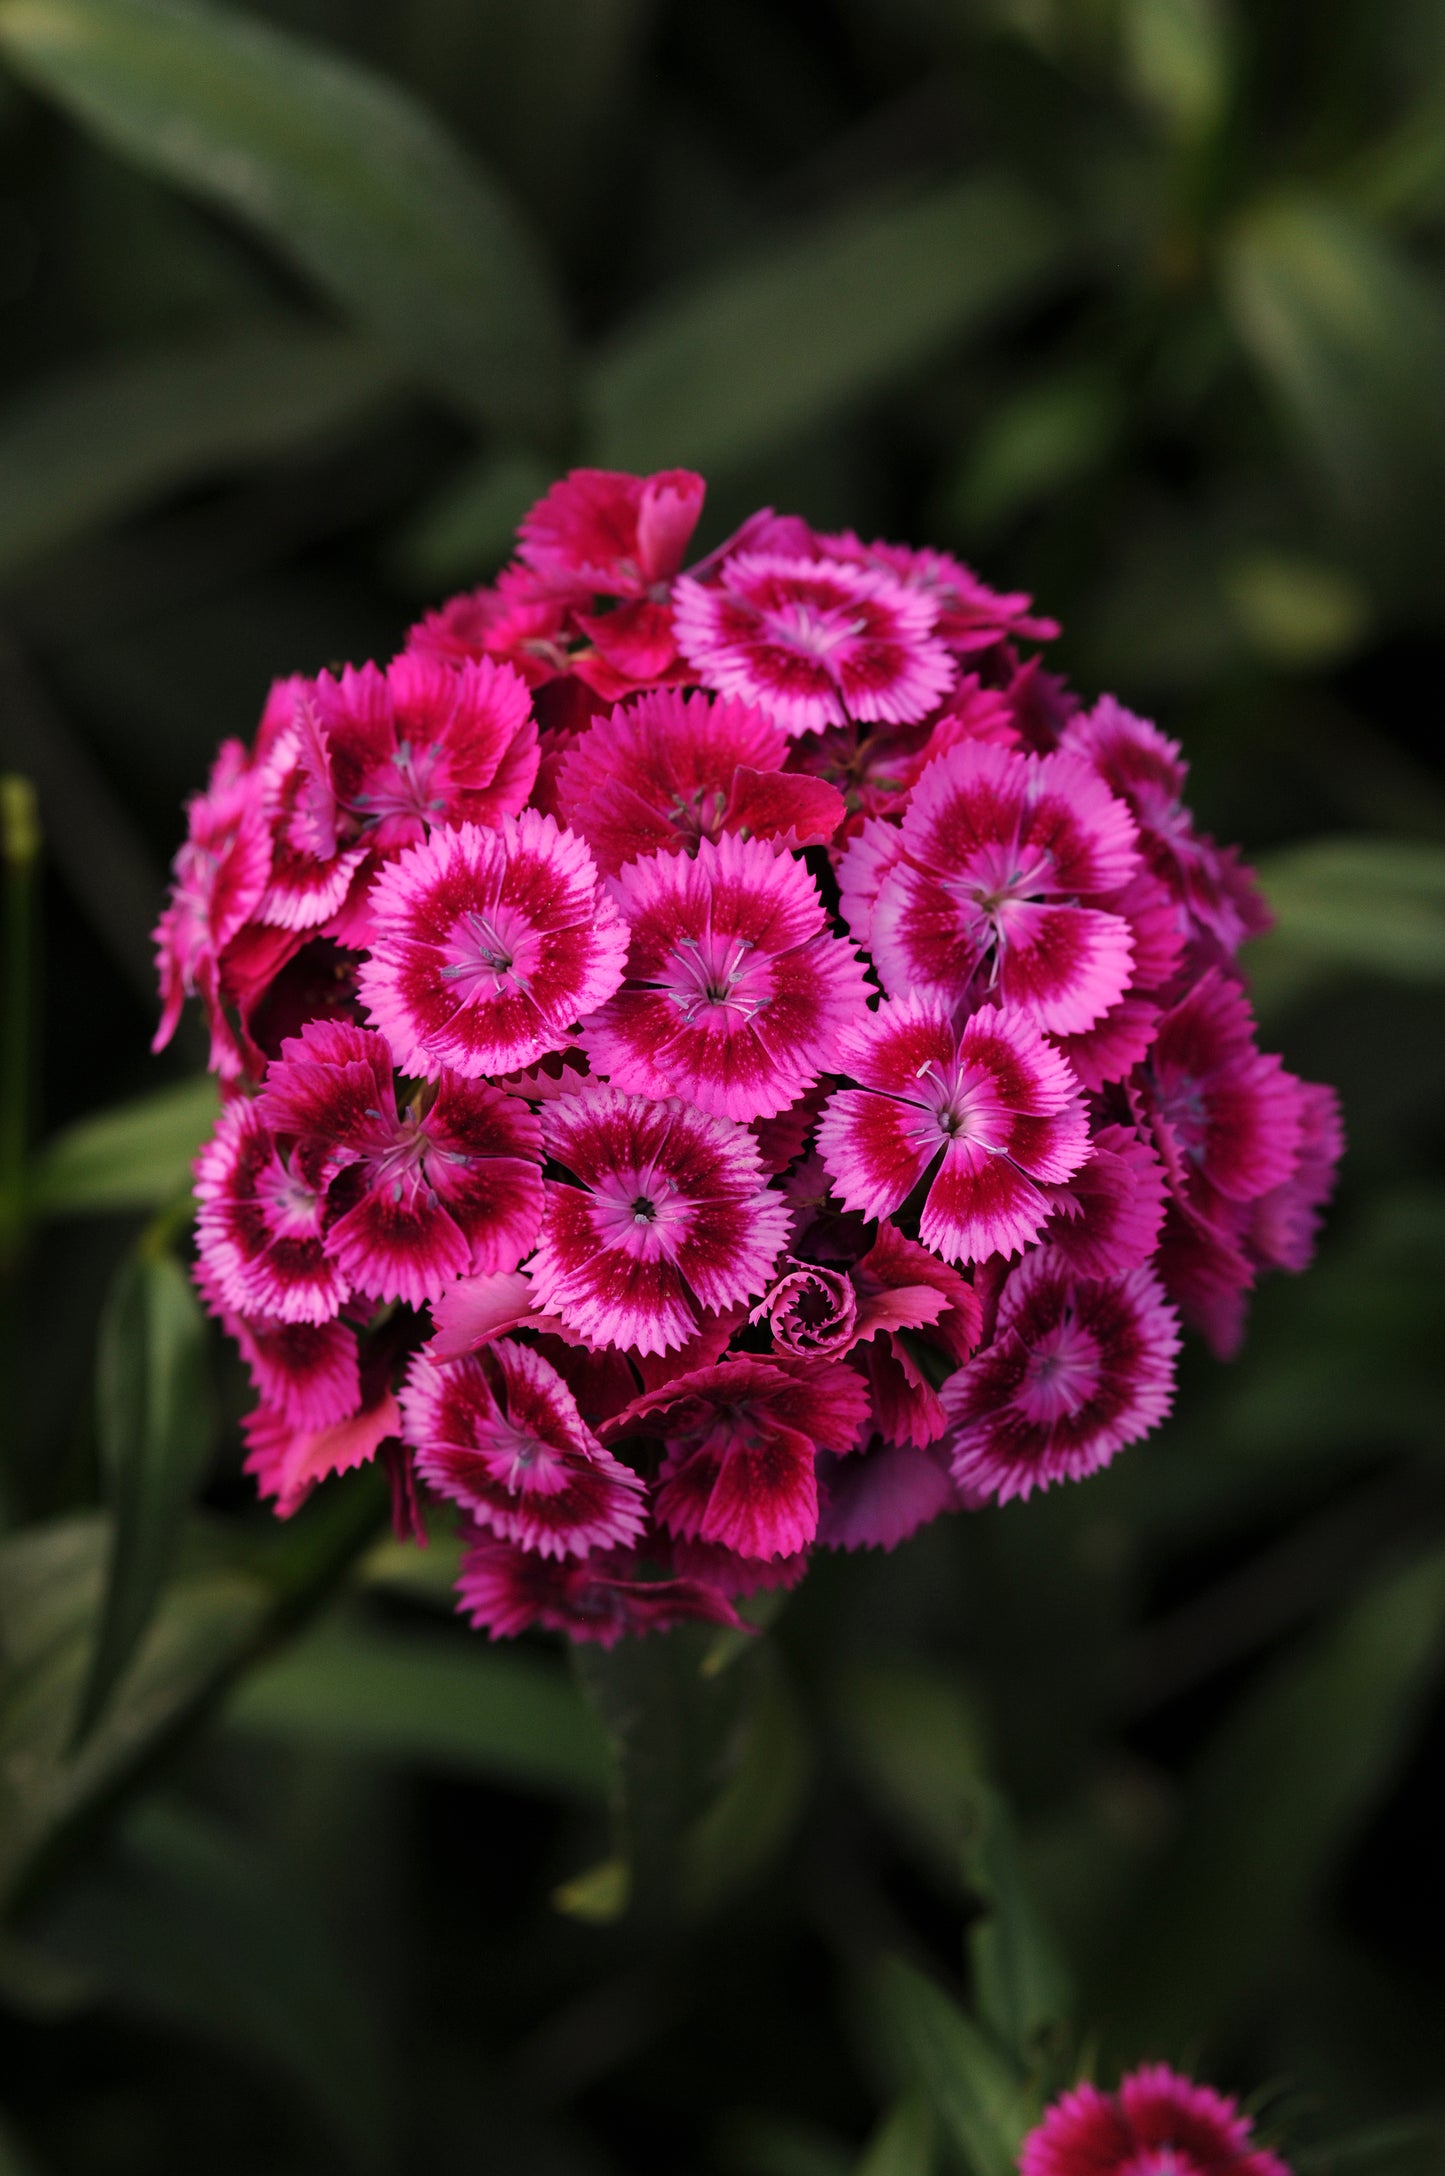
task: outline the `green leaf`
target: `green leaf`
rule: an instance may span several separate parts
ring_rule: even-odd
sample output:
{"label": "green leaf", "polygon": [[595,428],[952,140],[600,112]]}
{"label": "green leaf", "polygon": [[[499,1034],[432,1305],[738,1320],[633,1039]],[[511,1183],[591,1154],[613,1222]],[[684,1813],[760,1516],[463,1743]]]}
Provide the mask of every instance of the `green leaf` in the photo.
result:
{"label": "green leaf", "polygon": [[424,505],[394,544],[392,558],[400,578],[422,590],[478,580],[492,573],[510,555],[521,518],[547,490],[554,474],[546,462],[525,453],[498,455],[488,452],[466,467],[434,498]]}
{"label": "green leaf", "polygon": [[1224,0],[1125,0],[1121,21],[1126,69],[1140,99],[1156,112],[1170,135],[1192,141],[1211,133],[1222,117],[1228,101],[1232,72],[1228,18]]}
{"label": "green leaf", "polygon": [[39,1212],[56,1216],[130,1212],[165,1207],[189,1190],[193,1160],[216,1118],[218,1098],[214,1080],[201,1076],[80,1120],[52,1138],[36,1158],[30,1198]]}
{"label": "green leaf", "polygon": [[929,2100],[947,2140],[961,2156],[971,2176],[1012,2176],[1017,2147],[1034,2113],[1034,2097],[1012,2067],[942,1989],[910,1965],[894,1957],[883,1967],[882,1994],[886,2016],[904,2065]]}
{"label": "green leaf", "polygon": [[359,1994],[356,1977],[338,1957],[310,1893],[245,1839],[201,1813],[170,1803],[149,1803],[127,1816],[107,1861],[72,1883],[44,1926],[47,1946],[62,1959],[92,1974],[102,1994],[127,2014],[215,2041],[232,2052],[258,2057],[305,2092],[355,2168],[371,2169],[386,2165],[393,2112],[386,2051],[378,2025]]}
{"label": "green leaf", "polygon": [[1036,2058],[1041,2040],[1065,2023],[1071,2008],[1072,1992],[1065,1968],[1042,1921],[1026,1876],[1013,1826],[1000,1794],[981,1782],[973,1785],[974,1814],[965,1838],[964,1863],[968,1882],[985,1906],[984,1914],[969,1927],[968,1944],[978,2007],[1000,2042],[1026,2064]]}
{"label": "green leaf", "polygon": [[1369,1811],[1390,1788],[1445,1657],[1445,1554],[1436,1553],[1372,1591],[1286,1660],[1234,1709],[1190,1783],[1182,1825],[1155,1874],[1139,1894],[1112,1971],[1094,2007],[1113,2021],[1125,2053],[1186,2045],[1205,2032],[1219,2036],[1266,2006],[1300,1921],[1326,1884]]}
{"label": "green leaf", "polygon": [[117,356],[50,375],[42,386],[11,400],[0,415],[0,577],[28,570],[37,557],[174,489],[284,452],[351,426],[397,386],[397,368],[382,349],[341,332],[300,324],[248,322],[139,354]]}
{"label": "green leaf", "polygon": [[1252,988],[1261,1014],[1277,1011],[1334,973],[1354,972],[1431,985],[1445,983],[1445,846],[1390,837],[1346,836],[1309,841],[1263,858],[1258,870],[1277,922],[1273,930],[1251,944],[1248,956]]}
{"label": "green leaf", "polygon": [[1118,384],[1094,367],[1061,373],[1029,386],[991,406],[971,446],[959,477],[945,494],[946,516],[975,535],[999,529],[1032,505],[1078,480],[1109,457],[1125,419],[1125,405]]}
{"label": "green leaf", "polygon": [[717,474],[775,451],[802,430],[815,431],[1035,295],[1060,260],[1061,237],[1054,220],[1034,197],[1000,178],[972,178],[910,202],[853,206],[663,299],[615,332],[594,362],[589,393],[591,459],[642,471],[666,463],[688,463]]}
{"label": "green leaf", "polygon": [[1369,594],[1355,577],[1339,567],[1297,553],[1255,549],[1234,554],[1221,572],[1225,594],[1256,652],[1285,671],[1315,670],[1336,663],[1359,649],[1371,631],[1372,611]]}
{"label": "green leaf", "polygon": [[97,1368],[97,1425],[106,1495],[113,1513],[112,1548],[95,1659],[76,1727],[83,1737],[100,1715],[152,1617],[173,1560],[182,1521],[204,1471],[210,1450],[211,1410],[205,1363],[205,1320],[190,1279],[173,1257],[145,1243],[121,1265],[102,1320]]}
{"label": "green leaf", "polygon": [[1371,519],[1432,488],[1445,458],[1445,431],[1437,393],[1445,363],[1445,310],[1435,289],[1383,233],[1344,206],[1298,195],[1261,205],[1240,221],[1224,246],[1222,266],[1225,299],[1242,342],[1293,420],[1347,513]]}
{"label": "green leaf", "polygon": [[262,1578],[212,1563],[185,1570],[171,1583],[96,1727],[79,1749],[73,1747],[75,1717],[90,1668],[110,1549],[108,1521],[88,1515],[29,1529],[0,1545],[0,1906],[33,1881],[68,1833],[118,1791],[206,1702],[259,1637],[274,1604]]}
{"label": "green leaf", "polygon": [[278,1658],[255,1671],[239,1686],[226,1712],[232,1728],[273,1735],[370,1759],[438,1766],[586,1802],[605,1799],[611,1777],[607,1744],[595,1718],[572,1682],[558,1666],[533,1655],[499,1652],[478,1641],[452,1640],[435,1634],[380,1632],[343,1618],[320,1625]]}
{"label": "green leaf", "polygon": [[267,238],[355,319],[407,360],[420,379],[495,421],[544,428],[556,423],[563,403],[564,349],[559,310],[544,267],[504,193],[471,165],[433,119],[402,91],[351,62],[235,10],[181,0],[0,0],[0,53],[28,80],[124,157],[237,216]]}
{"label": "green leaf", "polygon": [[41,2176],[40,2165],[23,2145],[17,2133],[7,2118],[0,2117],[0,2176]]}
{"label": "green leaf", "polygon": [[716,1909],[759,1877],[787,1845],[804,1808],[811,1765],[805,1719],[773,1649],[759,1651],[751,1671],[752,1689],[733,1774],[688,1836],[682,1875],[682,1897],[685,1908],[701,1914]]}
{"label": "green leaf", "polygon": [[921,2093],[913,2092],[900,2099],[879,2127],[855,2167],[854,2176],[933,2176],[937,2164],[936,2128],[929,2103]]}
{"label": "green leaf", "polygon": [[915,1665],[878,1663],[842,1674],[834,1688],[833,1711],[844,1751],[873,1796],[948,1889],[958,1893],[962,1880],[962,1848],[977,1819],[977,1792],[984,1760],[980,1725],[967,1687],[959,1679]]}

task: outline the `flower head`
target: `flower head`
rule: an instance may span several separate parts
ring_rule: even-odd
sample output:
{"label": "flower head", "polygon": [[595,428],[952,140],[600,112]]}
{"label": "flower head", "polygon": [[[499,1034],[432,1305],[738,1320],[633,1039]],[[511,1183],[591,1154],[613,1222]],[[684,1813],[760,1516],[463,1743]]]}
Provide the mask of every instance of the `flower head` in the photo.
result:
{"label": "flower head", "polygon": [[625,1549],[597,1551],[581,1560],[554,1560],[495,1538],[485,1529],[476,1527],[465,1545],[458,1584],[459,1606],[474,1626],[486,1630],[495,1638],[512,1638],[535,1626],[609,1649],[621,1638],[665,1631],[685,1622],[699,1621],[734,1628],[742,1621],[720,1585],[690,1577],[641,1577],[634,1555]]}
{"label": "flower head", "polygon": [[327,1323],[350,1296],[351,1284],[324,1244],[328,1187],[337,1167],[325,1144],[281,1145],[252,1101],[238,1096],[224,1107],[195,1167],[198,1252],[215,1295],[234,1314],[266,1316],[286,1323]]}
{"label": "flower head", "polygon": [[566,1170],[570,1181],[549,1185],[542,1235],[528,1272],[539,1303],[587,1340],[656,1353],[683,1346],[699,1327],[700,1314],[752,1298],[765,1287],[788,1230],[787,1206],[767,1188],[756,1144],[746,1131],[674,1100],[652,1101],[593,1084],[544,1107],[542,1121],[547,1153]]}
{"label": "flower head", "polygon": [[625,924],[599,888],[594,864],[582,840],[530,809],[487,830],[472,824],[437,832],[384,869],[372,888],[373,949],[358,978],[362,999],[404,1070],[434,1080],[447,1068],[469,1078],[512,1071],[565,1044],[575,1023],[613,993],[621,980],[627,945]]}
{"label": "flower head", "polygon": [[833,1095],[818,1126],[818,1147],[843,1205],[870,1217],[892,1214],[937,1166],[921,1210],[919,1233],[925,1245],[954,1263],[1017,1252],[1036,1238],[1051,1210],[1040,1185],[1068,1180],[1089,1157],[1088,1125],[1072,1074],[1028,1019],[1008,1010],[983,1009],[956,1034],[944,1009],[929,998],[888,1000],[854,1029],[844,1044],[843,1061],[860,1086]]}
{"label": "flower head", "polygon": [[1127,2075],[1113,2094],[1084,2081],[1060,2097],[1023,2141],[1018,2162],[1020,2176],[1289,2176],[1287,2165],[1255,2140],[1253,2125],[1233,2099],[1161,2065],[1151,2063]]}
{"label": "flower head", "polygon": [[590,1024],[583,1039],[596,1068],[630,1093],[682,1096],[716,1116],[746,1120],[777,1115],[808,1090],[833,1061],[841,1030],[865,1005],[869,987],[852,947],[833,935],[814,880],[800,861],[765,842],[725,835],[716,842],[703,840],[694,859],[664,853],[627,866],[611,885],[631,932],[626,981]]}
{"label": "flower head", "polygon": [[790,736],[858,720],[904,725],[924,717],[947,693],[955,677],[952,659],[933,633],[936,612],[932,601],[883,570],[765,552],[741,552],[724,563],[715,584],[682,577],[674,592],[674,623],[678,646],[705,685],[766,709]]}

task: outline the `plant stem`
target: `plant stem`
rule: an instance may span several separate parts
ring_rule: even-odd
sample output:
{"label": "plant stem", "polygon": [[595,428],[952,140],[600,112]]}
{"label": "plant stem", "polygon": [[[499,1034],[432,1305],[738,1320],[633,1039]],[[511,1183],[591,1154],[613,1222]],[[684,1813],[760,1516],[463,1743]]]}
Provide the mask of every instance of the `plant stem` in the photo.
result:
{"label": "plant stem", "polygon": [[23,1247],[27,1217],[27,1164],[31,1115],[33,1051],[35,882],[40,850],[40,830],[34,790],[28,779],[10,774],[0,779],[0,955],[3,959],[4,987],[0,1002],[0,1274],[13,1269]]}

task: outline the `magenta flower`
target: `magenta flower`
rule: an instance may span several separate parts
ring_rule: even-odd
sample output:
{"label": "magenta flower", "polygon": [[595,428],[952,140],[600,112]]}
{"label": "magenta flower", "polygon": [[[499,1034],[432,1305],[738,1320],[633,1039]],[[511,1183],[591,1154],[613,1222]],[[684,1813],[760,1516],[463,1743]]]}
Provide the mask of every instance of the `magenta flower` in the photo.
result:
{"label": "magenta flower", "polygon": [[[922,1447],[932,1444],[944,1431],[948,1421],[940,1397],[917,1357],[918,1346],[948,1369],[960,1366],[979,1343],[982,1325],[980,1301],[971,1284],[929,1250],[909,1240],[885,1219],[879,1222],[873,1246],[849,1270],[858,1301],[859,1338],[851,1358],[869,1386],[873,1426],[890,1444]],[[910,1473],[922,1486],[923,1470],[905,1462],[893,1469],[900,1481]]]}
{"label": "magenta flower", "polygon": [[1050,1191],[1058,1205],[1045,1233],[1047,1243],[1078,1277],[1106,1280],[1147,1264],[1157,1248],[1165,1210],[1166,1188],[1164,1171],[1156,1155],[1132,1128],[1111,1124],[1094,1132],[1091,1157],[1070,1180]]}
{"label": "magenta flower", "polygon": [[456,1277],[513,1269],[535,1241],[542,1214],[541,1127],[524,1102],[487,1085],[445,1074],[435,1091],[415,1091],[398,1112],[390,1052],[382,1036],[343,1022],[313,1021],[270,1068],[257,1111],[274,1133],[332,1161],[323,1249],[355,1290],[374,1300],[422,1305]]}
{"label": "magenta flower", "polygon": [[695,849],[699,841],[729,832],[773,840],[780,848],[830,840],[845,812],[840,794],[822,780],[784,772],[787,738],[763,711],[745,705],[667,689],[639,697],[593,722],[560,759],[556,801],[564,822],[587,839],[600,870],[613,875],[627,862],[652,853]]}
{"label": "magenta flower", "polygon": [[800,1357],[837,1355],[841,1357],[856,1343],[860,1334],[857,1291],[851,1278],[845,1273],[822,1264],[788,1262],[781,1276],[750,1315],[750,1321],[767,1320],[777,1350]]}
{"label": "magenta flower", "polygon": [[874,729],[854,723],[794,741],[788,759],[790,771],[832,784],[847,804],[847,835],[855,835],[866,818],[901,814],[925,766],[950,748],[975,741],[1016,748],[1020,737],[1013,710],[1005,691],[984,687],[976,674],[968,674],[956,685],[940,711],[919,722],[901,727]]}
{"label": "magenta flower", "polygon": [[876,1439],[865,1449],[843,1459],[824,1453],[817,1462],[821,1504],[816,1539],[820,1546],[851,1551],[866,1548],[893,1549],[946,1511],[960,1509],[961,1501],[942,1448]]}
{"label": "magenta flower", "polygon": [[628,941],[625,925],[599,887],[594,865],[584,843],[549,817],[529,810],[488,830],[470,824],[436,833],[383,870],[369,895],[374,929],[372,951],[358,978],[361,998],[405,1071],[435,1080],[447,1067],[468,1078],[515,1070],[564,1045],[577,1022],[614,992],[621,980]]}
{"label": "magenta flower", "polygon": [[815,883],[804,864],[766,842],[727,835],[700,843],[695,858],[663,854],[630,865],[612,880],[612,893],[632,931],[626,981],[589,1024],[583,1038],[594,1067],[629,1093],[682,1096],[715,1116],[745,1120],[778,1115],[801,1096],[833,1062],[841,1030],[867,1004],[868,985],[852,947],[833,935]]}
{"label": "magenta flower", "polygon": [[405,1438],[415,1449],[417,1474],[431,1487],[462,1505],[474,1522],[502,1539],[545,1556],[575,1556],[636,1541],[645,1524],[643,1482],[601,1445],[584,1422],[571,1391],[548,1361],[530,1347],[504,1337],[488,1345],[485,1353],[442,1362],[422,1353],[413,1361],[401,1399]]}
{"label": "magenta flower", "polygon": [[503,570],[496,583],[453,598],[408,630],[407,652],[457,665],[487,657],[509,664],[532,689],[543,685],[569,670],[567,642],[568,600],[527,567],[513,566]]}
{"label": "magenta flower", "polygon": [[212,1025],[212,1066],[225,1078],[235,1078],[240,1068],[234,1042],[220,1013],[219,988],[222,957],[262,904],[270,877],[271,847],[261,778],[240,742],[228,741],[219,750],[206,790],[188,803],[188,836],[174,859],[172,893],[154,932],[163,1010],[151,1047],[158,1052],[170,1042],[188,996],[201,997]]}
{"label": "magenta flower", "polygon": [[853,1449],[867,1420],[867,1396],[861,1381],[846,1365],[779,1354],[765,1360],[744,1354],[689,1373],[636,1401],[608,1426],[613,1439],[639,1429],[661,1435],[666,1446],[653,1508],[660,1523],[674,1536],[718,1544],[746,1558],[769,1559],[791,1555],[812,1541],[819,1517],[814,1454],[820,1448],[842,1453]]}
{"label": "magenta flower", "polygon": [[706,487],[702,477],[688,470],[668,470],[643,478],[621,472],[579,468],[554,485],[524,519],[519,532],[519,557],[556,590],[620,598],[641,598],[679,572],[687,545],[701,513]]}
{"label": "magenta flower", "polygon": [[657,1354],[685,1344],[698,1330],[700,1310],[719,1310],[753,1297],[765,1287],[788,1230],[787,1206],[766,1187],[756,1145],[745,1130],[687,1107],[680,1101],[651,1102],[598,1084],[544,1107],[542,1121],[547,1152],[576,1182],[550,1185],[541,1238],[529,1271],[537,1301],[585,1339]]}
{"label": "magenta flower", "polygon": [[249,1448],[244,1470],[255,1479],[261,1495],[275,1499],[277,1517],[291,1518],[321,1480],[371,1462],[386,1443],[400,1436],[399,1406],[389,1391],[382,1391],[358,1413],[332,1425],[317,1427],[299,1426],[263,1405],[243,1420],[242,1429]]}
{"label": "magenta flower", "polygon": [[621,1638],[665,1631],[692,1620],[736,1628],[740,1622],[735,1608],[718,1585],[691,1577],[641,1578],[634,1575],[635,1559],[625,1550],[596,1552],[581,1561],[557,1561],[497,1540],[484,1530],[476,1530],[465,1548],[458,1583],[459,1605],[472,1624],[498,1638],[512,1638],[535,1626],[610,1649]]}
{"label": "magenta flower", "polygon": [[333,1318],[350,1295],[350,1281],[324,1245],[328,1187],[337,1167],[326,1144],[280,1145],[254,1103],[239,1095],[223,1107],[212,1135],[196,1161],[197,1247],[213,1293],[234,1314],[266,1316],[286,1323],[323,1323]]}
{"label": "magenta flower", "polygon": [[925,997],[887,1000],[849,1035],[842,1060],[860,1086],[833,1095],[818,1126],[818,1147],[844,1206],[871,1218],[894,1213],[937,1165],[922,1208],[919,1229],[924,1245],[952,1263],[1017,1252],[1036,1238],[1052,1207],[1040,1185],[1067,1180],[1089,1157],[1087,1118],[1069,1069],[1025,1016],[989,1008],[973,1015],[956,1035],[945,1009]]}
{"label": "magenta flower", "polygon": [[924,771],[903,818],[898,859],[879,884],[867,937],[889,994],[924,990],[954,1005],[987,988],[1052,1032],[1067,1035],[1091,1027],[1125,992],[1130,982],[1134,943],[1127,920],[1096,903],[1126,885],[1139,867],[1134,820],[1083,759],[1066,753],[1034,758],[987,744],[969,743],[940,758]]}
{"label": "magenta flower", "polygon": [[1102,1282],[1083,1282],[1047,1248],[1033,1251],[1011,1273],[1002,1290],[994,1339],[943,1386],[941,1397],[950,1421],[946,1440],[954,1479],[974,1498],[992,1497],[1001,1502],[1099,1470],[1123,1447],[1159,1424],[1170,1409],[1178,1336],[1177,1319],[1152,1271],[1141,1268]]}
{"label": "magenta flower", "polygon": [[674,623],[678,646],[705,685],[766,709],[790,736],[858,720],[899,725],[921,719],[946,695],[954,679],[953,661],[933,632],[936,614],[933,602],[884,570],[764,552],[743,552],[725,561],[715,584],[682,577],[674,590]]}
{"label": "magenta flower", "polygon": [[876,541],[865,546],[852,531],[818,537],[818,549],[833,558],[870,567],[881,567],[935,602],[937,635],[957,654],[964,655],[991,648],[1003,638],[1050,641],[1061,632],[1057,621],[1031,613],[1032,598],[1022,593],[996,593],[971,569],[948,553]]}
{"label": "magenta flower", "polygon": [[1199,1180],[1232,1202],[1247,1202],[1287,1182],[1294,1174],[1300,1151],[1304,1118],[1303,1085],[1283,1069],[1279,1058],[1257,1051],[1249,1004],[1240,986],[1212,968],[1161,1019],[1148,1056],[1140,1099],[1175,1192],[1187,1201]]}
{"label": "magenta flower", "polygon": [[353,1416],[362,1403],[357,1334],[349,1324],[336,1319],[321,1323],[289,1322],[262,1315],[240,1316],[226,1306],[206,1265],[198,1262],[193,1275],[203,1300],[237,1344],[262,1404],[296,1429],[323,1429]]}
{"label": "magenta flower", "polygon": [[1256,2142],[1253,2125],[1235,2100],[1157,2063],[1127,2074],[1114,2094],[1083,2081],[1059,2098],[1024,2140],[1019,2153],[1019,2176],[1291,2176],[1286,2163]]}

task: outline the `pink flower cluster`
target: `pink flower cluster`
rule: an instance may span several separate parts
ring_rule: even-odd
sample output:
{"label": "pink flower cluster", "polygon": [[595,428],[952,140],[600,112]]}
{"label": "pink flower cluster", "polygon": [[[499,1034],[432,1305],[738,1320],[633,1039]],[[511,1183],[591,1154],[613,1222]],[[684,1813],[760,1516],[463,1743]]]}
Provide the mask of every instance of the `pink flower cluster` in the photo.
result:
{"label": "pink flower cluster", "polygon": [[1018,2158],[1020,2176],[1291,2176],[1286,2163],[1255,2140],[1253,2124],[1234,2100],[1161,2064],[1150,2064],[1126,2076],[1113,2094],[1085,2081],[1063,2095],[1024,2140]]}
{"label": "pink flower cluster", "polygon": [[1303,1267],[1341,1146],[1335,1099],[1259,1053],[1236,956],[1266,916],[1247,872],[1192,824],[1178,747],[1109,697],[1086,709],[1022,647],[1057,630],[947,556],[828,534],[766,512],[685,572],[702,479],[577,471],[553,488],[522,524],[516,564],[421,622],[393,662],[276,683],[252,747],[226,743],[191,818],[158,934],[166,1042],[189,995],[202,1001],[226,1102],[197,1167],[199,1283],[254,1375],[249,1468],[285,1517],[324,1476],[382,1457],[401,1529],[423,1535],[427,1500],[449,1499],[466,1523],[463,1607],[498,1636],[538,1623],[604,1642],[692,1617],[733,1624],[740,1597],[800,1578],[812,1547],[891,1547],[935,1516],[1093,1473],[1167,1413],[1182,1312],[1227,1353],[1260,1270]]}

